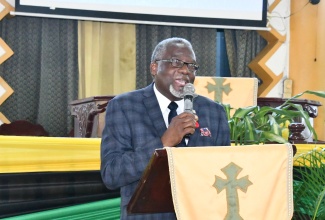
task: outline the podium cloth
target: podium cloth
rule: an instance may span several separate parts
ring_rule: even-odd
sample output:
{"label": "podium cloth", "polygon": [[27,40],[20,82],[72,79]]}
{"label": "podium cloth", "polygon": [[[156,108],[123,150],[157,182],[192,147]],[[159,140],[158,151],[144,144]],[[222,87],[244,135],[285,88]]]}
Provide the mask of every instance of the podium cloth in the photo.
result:
{"label": "podium cloth", "polygon": [[166,148],[167,150],[172,196],[176,215],[178,220],[204,219],[206,220],[225,219],[238,220],[236,219],[258,220],[291,219],[293,214],[292,163],[292,146],[289,144],[269,144],[265,145],[256,145],[221,147],[206,147]]}

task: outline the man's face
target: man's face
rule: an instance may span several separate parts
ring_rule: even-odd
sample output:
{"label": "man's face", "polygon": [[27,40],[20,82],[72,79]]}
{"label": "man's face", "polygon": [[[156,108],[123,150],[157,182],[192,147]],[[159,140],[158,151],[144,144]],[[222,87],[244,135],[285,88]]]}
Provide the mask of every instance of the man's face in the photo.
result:
{"label": "man's face", "polygon": [[[157,61],[157,62],[151,64],[150,69],[151,67],[151,73],[154,78],[155,83],[158,90],[165,96],[170,100],[173,101],[182,99],[183,93],[183,89],[186,83],[193,83],[195,79],[195,73],[189,71],[185,63],[182,68],[173,67],[170,62]],[[195,63],[195,57],[192,50],[183,44],[178,44],[174,43],[167,46],[166,52],[162,55],[161,60],[168,60],[173,58],[189,63]]]}

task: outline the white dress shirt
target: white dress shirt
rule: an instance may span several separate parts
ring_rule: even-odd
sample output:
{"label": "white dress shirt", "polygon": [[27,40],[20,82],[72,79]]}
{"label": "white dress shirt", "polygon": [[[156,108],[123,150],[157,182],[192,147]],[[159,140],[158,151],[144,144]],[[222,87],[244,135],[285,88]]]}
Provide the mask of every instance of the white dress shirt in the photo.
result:
{"label": "white dress shirt", "polygon": [[[168,117],[170,110],[168,107],[168,106],[171,102],[171,101],[158,91],[154,83],[154,91],[158,101],[158,102],[163,116],[167,129],[169,125],[168,121]],[[174,101],[176,102],[178,106],[177,110],[176,110],[178,115],[184,112],[184,101],[183,99],[179,101]]]}
{"label": "white dress shirt", "polygon": [[[169,125],[168,121],[168,117],[170,110],[168,107],[168,106],[171,102],[171,101],[158,91],[154,83],[154,91],[158,101],[158,102],[163,116],[167,129]],[[182,99],[183,100],[175,101],[176,102],[178,106],[177,110],[176,110],[178,115],[184,112],[184,100]],[[185,138],[186,145],[188,142],[188,138]]]}

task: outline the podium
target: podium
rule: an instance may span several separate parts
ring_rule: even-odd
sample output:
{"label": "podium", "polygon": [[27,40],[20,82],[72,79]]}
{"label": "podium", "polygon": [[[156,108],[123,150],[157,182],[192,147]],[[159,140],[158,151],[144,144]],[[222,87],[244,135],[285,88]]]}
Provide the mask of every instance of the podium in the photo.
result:
{"label": "podium", "polygon": [[145,171],[143,176],[138,185],[135,193],[131,199],[128,206],[127,211],[130,213],[155,213],[170,212],[174,212],[174,209],[172,199],[170,181],[168,166],[167,153],[165,149],[157,149],[153,155]]}
{"label": "podium", "polygon": [[293,153],[291,144],[268,144],[266,145],[254,145],[223,147],[192,147],[157,149],[153,155],[128,205],[127,210],[129,214],[175,212],[178,220],[202,219],[208,220],[217,219],[291,219],[293,214],[292,167],[292,161]]}

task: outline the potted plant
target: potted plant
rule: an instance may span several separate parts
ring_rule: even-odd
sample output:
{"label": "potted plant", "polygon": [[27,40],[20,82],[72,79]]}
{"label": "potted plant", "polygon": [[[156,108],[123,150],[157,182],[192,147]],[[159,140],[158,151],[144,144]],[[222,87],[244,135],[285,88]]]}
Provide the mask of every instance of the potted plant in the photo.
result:
{"label": "potted plant", "polygon": [[237,145],[257,144],[266,142],[287,143],[287,139],[283,138],[283,131],[285,128],[284,124],[294,122],[294,119],[298,117],[303,118],[308,128],[312,133],[317,142],[317,135],[309,120],[310,117],[307,112],[303,109],[301,105],[290,102],[291,99],[297,98],[305,94],[311,94],[325,98],[325,91],[309,91],[309,90],[294,96],[278,107],[262,106],[251,106],[244,108],[237,108],[232,116],[230,114],[231,106],[227,104],[222,104],[227,114],[231,135],[231,140]]}

